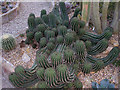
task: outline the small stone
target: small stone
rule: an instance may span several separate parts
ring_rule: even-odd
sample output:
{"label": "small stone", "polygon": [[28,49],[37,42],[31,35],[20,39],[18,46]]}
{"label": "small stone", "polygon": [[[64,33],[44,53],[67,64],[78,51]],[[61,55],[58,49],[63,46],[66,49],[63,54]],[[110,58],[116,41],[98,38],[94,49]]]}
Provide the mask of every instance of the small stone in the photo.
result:
{"label": "small stone", "polygon": [[29,60],[30,62],[30,58],[25,52],[22,57],[22,60],[27,63]]}

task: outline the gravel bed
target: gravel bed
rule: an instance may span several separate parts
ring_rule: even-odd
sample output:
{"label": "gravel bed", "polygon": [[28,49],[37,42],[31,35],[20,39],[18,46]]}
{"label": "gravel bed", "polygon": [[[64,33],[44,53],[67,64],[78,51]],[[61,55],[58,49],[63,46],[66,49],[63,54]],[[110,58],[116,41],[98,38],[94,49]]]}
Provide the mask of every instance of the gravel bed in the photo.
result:
{"label": "gravel bed", "polygon": [[18,16],[16,17],[11,21],[7,23],[2,25],[2,34],[7,33],[13,34],[15,37],[20,31],[21,33],[25,32],[26,29],[28,25],[27,24],[27,19],[30,13],[34,13],[36,17],[40,16],[40,12],[42,9],[46,9],[48,13],[52,10],[52,6],[53,6],[51,2],[22,2],[20,6],[20,12]]}

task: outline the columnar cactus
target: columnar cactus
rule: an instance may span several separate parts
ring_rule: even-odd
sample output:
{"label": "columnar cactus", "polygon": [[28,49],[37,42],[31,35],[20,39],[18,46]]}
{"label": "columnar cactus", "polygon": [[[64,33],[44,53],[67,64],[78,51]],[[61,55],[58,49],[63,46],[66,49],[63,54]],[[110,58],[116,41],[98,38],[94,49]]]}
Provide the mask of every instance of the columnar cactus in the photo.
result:
{"label": "columnar cactus", "polygon": [[34,13],[30,13],[29,16],[30,17],[34,17],[35,19],[35,14]]}
{"label": "columnar cactus", "polygon": [[36,57],[36,61],[38,66],[41,67],[47,68],[50,67],[50,66],[47,60],[47,55],[45,54],[41,54],[41,55]]}
{"label": "columnar cactus", "polygon": [[43,36],[44,35],[40,32],[36,32],[34,38],[35,36],[35,40],[39,43],[40,40]]}
{"label": "columnar cactus", "polygon": [[40,17],[42,18],[42,16],[47,14],[46,10],[44,8],[43,10],[42,8]]}
{"label": "columnar cactus", "polygon": [[42,19],[45,23],[45,24],[49,25],[50,24],[49,20],[49,16],[48,15],[44,15],[43,14]]}
{"label": "columnar cactus", "polygon": [[30,31],[34,31],[33,30],[36,26],[35,19],[32,15],[31,17],[28,17],[28,26],[30,30]]}
{"label": "columnar cactus", "polygon": [[50,27],[54,28],[55,26],[56,28],[56,19],[55,15],[51,12],[50,14],[49,12],[49,17]]}
{"label": "columnar cactus", "polygon": [[4,34],[1,38],[1,45],[3,50],[8,51],[9,51],[15,48],[16,47],[16,43],[15,39],[12,35],[8,34]]}
{"label": "columnar cactus", "polygon": [[42,80],[44,80],[44,77],[45,69],[41,67],[42,68],[39,68],[36,72],[37,77]]}
{"label": "columnar cactus", "polygon": [[76,8],[72,17],[72,18],[77,17],[80,12],[80,8]]}
{"label": "columnar cactus", "polygon": [[52,52],[51,59],[51,60],[53,67],[56,67],[57,65],[62,63],[63,62],[62,59],[62,54],[59,52],[54,52],[53,54]]}
{"label": "columnar cactus", "polygon": [[99,61],[101,60],[97,61],[96,61],[92,68],[93,68],[93,69],[95,72],[98,71],[103,67],[104,67],[104,65],[103,61]]}
{"label": "columnar cactus", "polygon": [[92,64],[88,62],[84,62],[84,63],[81,69],[82,69],[82,72],[86,74],[90,73],[92,69]]}
{"label": "columnar cactus", "polygon": [[47,43],[47,39],[44,37],[41,38],[39,44],[40,42],[40,48],[41,48],[45,47]]}
{"label": "columnar cactus", "polygon": [[43,22],[41,18],[40,17],[36,17],[35,20],[36,26],[40,25],[38,24],[43,24]]}
{"label": "columnar cactus", "polygon": [[74,51],[70,49],[66,49],[64,52],[64,58],[67,63],[71,63],[74,62],[75,58]]}
{"label": "columnar cactus", "polygon": [[67,29],[66,26],[58,26],[58,34],[63,36],[67,33]]}
{"label": "columnar cactus", "polygon": [[61,35],[57,36],[57,43],[60,44],[64,42],[64,40],[63,36],[59,36]]}

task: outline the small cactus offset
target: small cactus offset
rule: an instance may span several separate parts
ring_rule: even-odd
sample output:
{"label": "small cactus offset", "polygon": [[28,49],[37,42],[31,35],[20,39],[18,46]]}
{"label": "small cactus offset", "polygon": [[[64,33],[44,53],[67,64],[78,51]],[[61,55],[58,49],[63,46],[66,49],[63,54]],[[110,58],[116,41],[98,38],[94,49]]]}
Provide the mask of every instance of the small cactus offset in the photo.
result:
{"label": "small cactus offset", "polygon": [[16,46],[16,42],[14,37],[10,34],[5,34],[1,36],[1,45],[3,50],[8,51],[9,51],[15,48]]}
{"label": "small cactus offset", "polygon": [[62,64],[63,60],[62,62],[62,54],[59,52],[56,52],[52,53],[51,57],[51,61],[54,68],[55,67],[59,64]]}
{"label": "small cactus offset", "polygon": [[46,10],[44,8],[43,10],[42,8],[40,17],[42,18],[42,16],[47,14]]}

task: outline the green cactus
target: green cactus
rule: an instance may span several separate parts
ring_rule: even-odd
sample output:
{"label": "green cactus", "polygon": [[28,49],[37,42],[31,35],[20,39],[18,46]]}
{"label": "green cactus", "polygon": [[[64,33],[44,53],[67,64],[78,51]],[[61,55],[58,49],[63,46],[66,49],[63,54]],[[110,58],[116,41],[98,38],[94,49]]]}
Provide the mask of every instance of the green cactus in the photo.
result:
{"label": "green cactus", "polygon": [[40,17],[36,17],[35,20],[36,26],[40,25],[38,24],[43,24],[43,22],[41,18]]}
{"label": "green cactus", "polygon": [[92,64],[88,62],[84,62],[84,63],[81,69],[82,69],[82,72],[87,74],[91,72],[92,68]]}
{"label": "green cactus", "polygon": [[36,32],[34,37],[37,42],[39,43],[41,38],[43,37],[43,34],[40,32]]}
{"label": "green cactus", "polygon": [[86,23],[85,22],[81,20],[82,21],[79,21],[80,28],[84,28]]}
{"label": "green cactus", "polygon": [[35,19],[35,14],[34,13],[30,13],[29,16],[30,17],[34,17]]}
{"label": "green cactus", "polygon": [[49,88],[49,87],[45,81],[41,81],[37,84],[37,88],[45,89],[44,88],[46,89],[47,88]]}
{"label": "green cactus", "polygon": [[39,68],[36,72],[37,77],[42,80],[44,80],[44,77],[45,69],[41,67],[42,68]]}
{"label": "green cactus", "polygon": [[66,49],[64,52],[64,58],[67,63],[73,63],[75,58],[74,51],[70,49]]}
{"label": "green cactus", "polygon": [[79,12],[80,12],[80,8],[77,7],[75,10],[73,15],[71,19],[78,16]]}
{"label": "green cactus", "polygon": [[57,39],[57,43],[60,44],[64,42],[64,40],[63,36],[59,36],[58,34]]}
{"label": "green cactus", "polygon": [[54,43],[55,45],[55,38],[50,38],[49,41],[50,42]]}
{"label": "green cactus", "polygon": [[85,34],[85,30],[82,28],[79,29],[77,34],[81,37]]}
{"label": "green cactus", "polygon": [[92,69],[96,72],[100,70],[100,69],[104,67],[104,65],[103,61],[96,61],[92,68],[94,68]]}
{"label": "green cactus", "polygon": [[86,54],[86,50],[85,45],[83,41],[77,40],[74,45],[74,48],[76,52],[80,57],[81,61],[82,60],[84,59]]}
{"label": "green cactus", "polygon": [[50,24],[49,20],[49,16],[48,15],[44,15],[43,14],[42,19],[45,23],[45,24],[49,25]]}
{"label": "green cactus", "polygon": [[46,30],[45,35],[48,40],[53,37],[55,37],[55,32],[50,30]]}
{"label": "green cactus", "polygon": [[54,28],[55,26],[56,28],[56,19],[55,15],[51,12],[50,11],[49,16],[50,27]]}
{"label": "green cactus", "polygon": [[55,46],[56,45],[51,42],[48,42],[47,45],[47,49],[50,50],[50,51],[54,49]]}
{"label": "green cactus", "polygon": [[44,8],[43,10],[42,8],[40,17],[42,18],[42,16],[47,14],[46,10]]}
{"label": "green cactus", "polygon": [[32,30],[33,32],[33,30],[36,26],[35,22],[35,18],[32,16],[30,17],[28,17],[28,26],[31,32]]}
{"label": "green cactus", "polygon": [[2,49],[6,51],[9,51],[15,48],[16,47],[16,43],[15,39],[12,35],[8,34],[4,34],[3,36],[2,34],[1,41]]}
{"label": "green cactus", "polygon": [[58,29],[58,34],[64,36],[67,32],[67,27],[65,26],[59,26]]}
{"label": "green cactus", "polygon": [[63,21],[66,21],[64,20],[69,21],[69,17],[68,16],[66,7],[64,2],[59,2],[59,5],[61,13],[61,17]]}
{"label": "green cactus", "polygon": [[41,55],[36,57],[36,61],[38,66],[41,67],[46,68],[50,67],[50,66],[47,60],[47,55],[45,54],[41,54]]}
{"label": "green cactus", "polygon": [[52,28],[52,30],[50,30],[55,32],[55,36],[59,35],[58,34],[58,32],[56,28]]}
{"label": "green cactus", "polygon": [[65,26],[68,28],[69,28],[69,21],[64,21],[63,24]]}
{"label": "green cactus", "polygon": [[46,31],[46,26],[43,24],[39,24],[37,27],[37,31],[39,31],[43,33],[44,34],[45,29]]}
{"label": "green cactus", "polygon": [[30,32],[26,34],[28,40],[30,40],[34,38],[34,33],[32,32]]}
{"label": "green cactus", "polygon": [[59,64],[61,64],[63,62],[62,59],[62,54],[59,52],[55,52],[51,54],[51,58],[52,66],[55,67]]}
{"label": "green cactus", "polygon": [[47,43],[47,39],[44,37],[41,38],[39,44],[40,42],[40,48],[41,48],[45,47]]}
{"label": "green cactus", "polygon": [[87,50],[91,50],[90,49],[92,45],[91,41],[86,41],[85,44]]}
{"label": "green cactus", "polygon": [[24,43],[29,45],[30,43],[29,39],[27,39],[24,41],[26,42]]}
{"label": "green cactus", "polygon": [[80,82],[78,78],[76,78],[76,80],[74,82],[74,87],[77,88],[82,89],[83,86],[81,80]]}
{"label": "green cactus", "polygon": [[65,42],[67,45],[71,45],[75,40],[74,34],[72,33],[67,33],[65,36]]}

